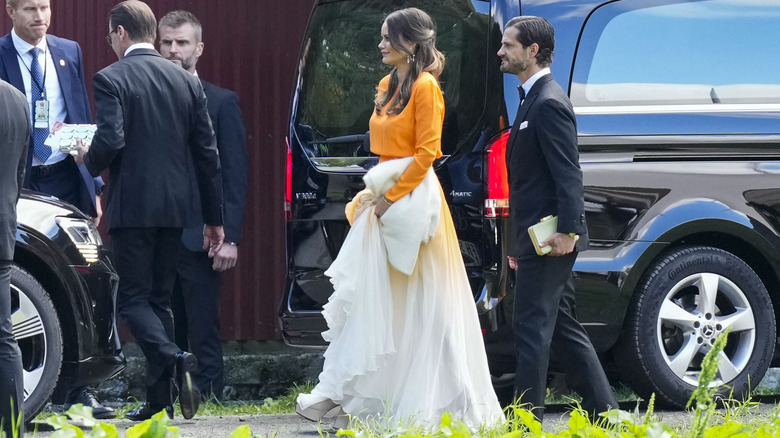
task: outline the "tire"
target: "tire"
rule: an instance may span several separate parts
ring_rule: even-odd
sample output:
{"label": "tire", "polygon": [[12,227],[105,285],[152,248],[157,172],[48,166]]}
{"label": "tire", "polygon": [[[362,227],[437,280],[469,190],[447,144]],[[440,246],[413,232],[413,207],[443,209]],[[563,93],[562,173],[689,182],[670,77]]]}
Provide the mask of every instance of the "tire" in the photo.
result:
{"label": "tire", "polygon": [[769,366],[774,353],[776,325],[772,303],[765,286],[756,273],[743,261],[731,253],[712,247],[697,246],[679,248],[670,252],[648,270],[639,285],[629,308],[621,337],[616,348],[616,357],[622,376],[638,394],[646,399],[654,393],[660,406],[684,408],[697,384],[701,361],[721,332],[731,326],[717,375],[711,385],[724,385],[718,391],[719,396],[740,399],[761,381]]}
{"label": "tire", "polygon": [[16,265],[12,265],[11,274],[11,316],[14,334],[21,350],[24,380],[24,407],[25,421],[29,422],[41,411],[49,400],[57,384],[62,362],[62,335],[60,322],[51,299],[41,284],[26,271]]}

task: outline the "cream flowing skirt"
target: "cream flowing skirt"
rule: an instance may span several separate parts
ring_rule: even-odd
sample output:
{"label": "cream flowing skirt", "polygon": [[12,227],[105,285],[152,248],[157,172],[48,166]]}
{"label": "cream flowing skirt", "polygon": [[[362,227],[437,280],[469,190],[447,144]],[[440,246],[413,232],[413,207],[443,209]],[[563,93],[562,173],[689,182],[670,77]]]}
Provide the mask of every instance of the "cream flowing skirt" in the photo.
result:
{"label": "cream flowing skirt", "polygon": [[385,425],[413,422],[418,425],[437,427],[444,412],[472,427],[494,423],[504,418],[491,383],[480,325],[449,210],[437,181],[438,190],[442,198],[439,226],[433,237],[421,245],[418,258],[410,276],[390,267],[378,228],[381,224],[373,212],[372,196],[357,196],[347,212],[353,225],[336,259],[326,273],[331,279],[335,290],[323,312],[330,329],[322,334],[330,343],[325,355],[324,368],[311,395],[333,399],[349,414],[367,419],[375,418]]}

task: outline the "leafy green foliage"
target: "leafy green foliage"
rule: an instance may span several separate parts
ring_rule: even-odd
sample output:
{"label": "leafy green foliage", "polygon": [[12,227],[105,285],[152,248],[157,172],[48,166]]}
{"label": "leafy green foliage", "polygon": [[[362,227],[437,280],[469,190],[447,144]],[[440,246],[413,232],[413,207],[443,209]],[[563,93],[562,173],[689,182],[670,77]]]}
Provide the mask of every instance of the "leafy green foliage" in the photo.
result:
{"label": "leafy green foliage", "polygon": [[[683,431],[677,430],[658,420],[654,412],[654,396],[650,398],[646,411],[641,413],[638,407],[633,411],[613,410],[591,419],[579,406],[576,400],[569,399],[576,405],[564,426],[553,432],[544,430],[536,417],[522,405],[511,405],[505,409],[506,420],[496,425],[473,428],[445,413],[437,428],[429,428],[416,424],[412,419],[389,421],[385,419],[368,421],[353,417],[351,428],[333,433],[320,429],[320,437],[327,438],[331,436],[354,438],[563,438],[761,438],[780,437],[780,404],[767,414],[756,415],[758,404],[749,399],[741,401],[715,399],[719,388],[711,384],[718,371],[718,356],[723,350],[727,337],[721,335],[703,361],[698,385],[689,402],[692,417],[691,426]],[[117,429],[112,423],[99,423],[92,416],[91,409],[76,404],[63,415],[50,415],[45,421],[56,430],[51,438],[120,438]],[[313,385],[295,386],[284,396],[277,399],[268,399],[260,406],[247,404],[235,405],[222,405],[215,399],[201,406],[200,415],[263,414],[292,413],[298,393],[311,391]],[[124,438],[176,438],[181,436],[178,428],[172,426],[164,410],[150,419],[132,427],[125,432]],[[258,438],[246,424],[237,428],[230,434],[230,438]],[[84,428],[92,428],[88,433]]]}
{"label": "leafy green foliage", "polygon": [[715,397],[718,387],[710,385],[718,373],[718,356],[724,349],[730,329],[726,329],[716,340],[712,348],[705,356],[702,362],[702,370],[698,381],[698,385],[692,394],[686,406],[688,408],[695,403],[694,415],[690,430],[686,437],[690,438],[703,438],[707,429],[710,424],[715,411]]}
{"label": "leafy green foliage", "polygon": [[[47,418],[46,423],[53,427],[55,431],[50,438],[81,438],[85,437],[94,438],[119,438],[119,433],[115,425],[107,423],[99,423],[92,415],[92,408],[78,404],[73,406],[63,415],[54,415]],[[92,428],[90,432],[86,434],[82,427]],[[82,426],[81,428],[73,424],[73,422]]]}

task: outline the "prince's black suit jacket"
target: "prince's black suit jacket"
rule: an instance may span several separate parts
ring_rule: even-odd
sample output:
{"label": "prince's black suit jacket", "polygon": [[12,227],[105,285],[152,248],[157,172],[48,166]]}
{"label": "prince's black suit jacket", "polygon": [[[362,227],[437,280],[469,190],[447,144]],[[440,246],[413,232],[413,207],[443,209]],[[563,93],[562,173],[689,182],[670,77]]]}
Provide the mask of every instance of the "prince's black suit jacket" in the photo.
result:
{"label": "prince's black suit jacket", "polygon": [[546,74],[535,82],[519,109],[507,144],[506,161],[510,194],[509,199],[510,215],[509,224],[510,242],[508,255],[519,257],[537,256],[526,228],[548,215],[558,215],[558,232],[580,234],[576,247],[578,251],[587,249],[588,241],[584,210],[582,175],[578,160],[576,125],[574,111],[564,91],[553,79],[552,75]]}
{"label": "prince's black suit jacket", "polygon": [[[530,89],[520,108],[508,142],[507,155],[510,195],[510,246],[508,255],[518,257],[517,264],[513,326],[517,364],[515,375],[515,394],[524,396],[522,401],[538,409],[535,415],[543,414],[549,357],[552,350],[563,368],[571,385],[583,398],[582,407],[590,413],[602,412],[618,404],[586,332],[576,319],[574,289],[571,272],[578,250],[587,249],[588,241],[584,210],[582,174],[578,161],[577,138],[574,112],[567,96],[549,73],[539,78]],[[558,215],[558,232],[580,234],[575,252],[562,256],[537,256],[527,231],[527,227],[548,215]]]}
{"label": "prince's black suit jacket", "polygon": [[[132,51],[122,59],[98,72],[93,79],[97,112],[97,131],[85,160],[86,167],[95,176],[108,166],[110,176],[106,192],[107,202],[106,213],[108,230],[123,227],[164,227],[183,228],[199,224],[222,225],[222,191],[219,159],[202,84],[195,76],[165,59],[152,49],[139,48]],[[199,195],[201,209],[194,201]]]}

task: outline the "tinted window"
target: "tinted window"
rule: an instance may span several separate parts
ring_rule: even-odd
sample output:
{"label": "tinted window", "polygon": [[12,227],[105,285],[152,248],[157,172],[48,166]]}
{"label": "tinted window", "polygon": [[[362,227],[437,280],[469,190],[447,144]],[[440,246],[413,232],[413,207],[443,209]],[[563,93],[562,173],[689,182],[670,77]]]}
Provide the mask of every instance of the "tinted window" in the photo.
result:
{"label": "tinted window", "polygon": [[780,3],[766,0],[712,0],[683,3],[626,0],[605,5],[594,12],[585,27],[573,73],[572,100],[576,106],[697,104],[702,105],[780,103]]}
{"label": "tinted window", "polygon": [[440,79],[443,87],[446,109],[442,147],[445,154],[451,154],[477,123],[484,107],[487,33],[488,21],[486,2],[463,0],[422,0],[389,2],[385,0],[356,0],[348,1],[324,2],[318,5],[308,26],[302,58],[297,109],[294,122],[298,137],[314,144],[309,150],[313,156],[347,156],[353,153],[355,145],[325,144],[316,145],[316,140],[365,133],[373,107],[376,86],[381,78],[390,72],[390,67],[383,65],[378,46],[380,39],[380,28],[386,15],[394,10],[409,6],[419,7],[431,15],[437,26],[437,46],[446,55],[446,66]]}

